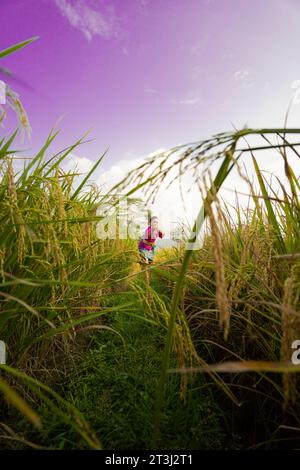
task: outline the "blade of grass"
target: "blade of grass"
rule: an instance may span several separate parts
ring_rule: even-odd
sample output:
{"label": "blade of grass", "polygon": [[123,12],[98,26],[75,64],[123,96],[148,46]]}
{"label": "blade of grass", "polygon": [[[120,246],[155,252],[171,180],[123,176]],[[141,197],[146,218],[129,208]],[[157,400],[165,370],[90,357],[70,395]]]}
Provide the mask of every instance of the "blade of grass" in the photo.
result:
{"label": "blade of grass", "polygon": [[41,423],[40,418],[37,414],[23,399],[4,379],[0,378],[0,390],[7,400],[27,418],[36,428],[41,429]]}
{"label": "blade of grass", "polygon": [[34,36],[34,37],[16,44],[5,49],[1,51],[0,52],[0,58],[2,58],[9,55],[26,46],[33,42],[39,38],[39,36]]}
{"label": "blade of grass", "polygon": [[88,173],[81,183],[78,187],[73,194],[70,199],[73,200],[76,198],[76,197],[80,192],[93,173],[99,165],[108,151],[108,148],[97,161],[90,171]]}

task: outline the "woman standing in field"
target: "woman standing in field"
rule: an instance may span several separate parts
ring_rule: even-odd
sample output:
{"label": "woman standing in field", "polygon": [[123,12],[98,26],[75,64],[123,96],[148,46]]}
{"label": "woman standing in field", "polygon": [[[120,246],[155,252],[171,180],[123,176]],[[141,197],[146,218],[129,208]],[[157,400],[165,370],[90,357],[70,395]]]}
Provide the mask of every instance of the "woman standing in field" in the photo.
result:
{"label": "woman standing in field", "polygon": [[156,248],[155,242],[158,237],[163,239],[164,234],[159,230],[158,226],[159,220],[158,222],[158,217],[154,216],[150,220],[150,225],[146,229],[144,233],[143,239],[139,241],[138,247],[141,257],[142,262],[148,264],[152,263],[154,260],[154,256]]}

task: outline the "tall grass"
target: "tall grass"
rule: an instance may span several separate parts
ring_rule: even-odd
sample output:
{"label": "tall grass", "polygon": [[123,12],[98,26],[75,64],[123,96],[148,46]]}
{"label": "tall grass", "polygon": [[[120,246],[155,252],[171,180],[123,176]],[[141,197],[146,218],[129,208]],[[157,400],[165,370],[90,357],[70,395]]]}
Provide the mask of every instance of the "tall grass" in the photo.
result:
{"label": "tall grass", "polygon": [[[96,233],[96,223],[102,216],[96,216],[96,209],[101,212],[98,201],[100,197],[93,187],[84,192],[82,187],[73,190],[75,174],[67,173],[51,158],[46,160],[45,155],[55,135],[51,133],[42,149],[16,177],[6,141],[2,145],[2,152],[9,154],[1,161],[0,202],[1,224],[0,228],[1,312],[0,324],[1,338],[7,345],[9,364],[33,376],[50,379],[47,370],[63,368],[63,364],[59,364],[58,355],[68,355],[72,344],[88,324],[89,328],[116,309],[103,307],[103,300],[113,289],[119,278],[126,277],[133,260],[132,242],[119,240],[118,247],[113,246],[109,241],[99,240]],[[133,312],[135,307],[131,304],[118,307],[118,312]],[[59,158],[59,162],[68,155],[67,150]],[[19,409],[26,409],[20,404]]]}
{"label": "tall grass", "polygon": [[[186,279],[191,259],[195,258],[193,264],[201,279],[205,279],[204,288],[195,293],[194,302],[202,303],[203,290],[211,292],[213,307],[205,310],[219,313],[219,321],[224,327],[225,340],[230,333],[230,318],[234,315],[232,306],[241,302],[246,310],[258,312],[264,305],[263,321],[260,327],[251,320],[253,313],[247,314],[248,323],[258,335],[260,344],[264,344],[266,354],[265,359],[273,360],[274,356],[280,359],[279,349],[275,347],[276,341],[281,342],[281,358],[286,361],[290,360],[291,339],[299,337],[299,267],[294,256],[299,250],[300,231],[299,204],[299,178],[290,166],[287,151],[298,156],[297,147],[298,143],[289,143],[286,136],[300,133],[300,129],[247,129],[230,134],[220,134],[209,140],[176,147],[143,163],[134,173],[123,180],[118,187],[133,186],[127,194],[131,194],[144,187],[148,198],[155,196],[157,189],[167,178],[169,173],[178,167],[178,179],[184,171],[191,171],[195,177],[195,183],[199,184],[201,178],[215,169],[216,173],[210,186],[204,185],[206,192],[188,243],[193,243],[200,231],[206,218],[209,218],[211,230],[210,254],[214,256],[213,271],[216,279],[210,280],[203,277],[208,265],[196,261],[199,256],[194,250],[187,248],[184,253],[182,263],[170,294],[172,298],[169,311],[169,324],[165,350],[162,362],[160,383],[157,390],[152,447],[155,448],[158,435],[160,414],[162,408],[169,360],[173,342],[176,321],[184,315],[182,308],[182,294],[184,285],[188,291],[194,288],[194,274]],[[226,218],[219,209],[216,214],[212,208],[216,200],[218,191],[234,167],[238,167],[239,173],[249,184],[250,196],[254,203],[254,212],[241,224],[241,209],[237,209],[239,223],[236,227],[229,226],[230,216]],[[282,181],[278,180],[281,196],[269,185],[259,168],[254,152],[272,150],[283,158],[285,177],[289,187]],[[239,163],[240,158],[245,155],[252,162],[261,193],[254,192],[252,184],[242,173]],[[258,252],[267,256],[266,264],[262,266],[259,259],[259,274],[256,278],[257,285],[253,285],[254,265],[255,252],[249,251],[249,241],[244,239],[249,232],[254,239]],[[291,396],[295,402],[295,384],[290,392],[294,380],[289,373],[291,369],[290,364],[284,366],[288,372],[283,376],[285,401]],[[245,298],[237,298],[239,286],[244,285],[250,277],[250,287],[255,290],[251,297],[256,306],[249,306]],[[269,145],[249,145],[245,148],[237,148],[240,140],[254,135],[265,140]],[[269,276],[273,284],[278,272],[277,285],[275,289],[276,297],[271,295]],[[236,257],[242,256],[242,260],[234,261],[235,270],[231,269],[232,251]],[[262,370],[262,364],[251,362],[251,370]],[[202,364],[199,370],[218,371],[210,368]],[[269,320],[276,331],[270,333]],[[221,235],[218,235],[221,222],[224,226]],[[281,323],[282,334],[276,330]],[[198,357],[199,362],[203,362],[203,357]],[[228,279],[230,271],[233,279]],[[248,251],[243,247],[246,242]],[[286,264],[288,259],[294,262]],[[268,363],[265,370],[270,370]],[[279,142],[271,142],[277,138]],[[219,161],[219,169],[215,168]],[[291,259],[286,257],[292,253]]]}

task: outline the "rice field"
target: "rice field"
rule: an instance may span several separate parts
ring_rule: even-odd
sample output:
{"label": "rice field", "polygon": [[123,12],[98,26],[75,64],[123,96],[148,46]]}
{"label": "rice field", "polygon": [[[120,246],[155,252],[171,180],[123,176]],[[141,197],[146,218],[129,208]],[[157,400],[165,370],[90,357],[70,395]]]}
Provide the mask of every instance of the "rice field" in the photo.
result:
{"label": "rice field", "polygon": [[[300,129],[278,129],[245,129],[216,135],[208,140],[175,147],[145,162],[104,196],[91,182],[94,171],[101,166],[102,156],[79,185],[75,186],[76,174],[63,169],[62,162],[86,137],[81,138],[67,149],[53,155],[50,150],[57,133],[52,130],[40,151],[16,173],[14,166],[16,132],[0,140],[0,275],[0,338],[7,346],[7,362],[1,365],[0,389],[1,393],[0,449],[262,449],[300,449],[299,363],[293,342],[300,340],[300,180],[289,160],[300,158],[297,141]],[[101,240],[97,235],[97,223],[102,220],[108,200],[114,208],[114,194],[122,192],[127,199],[143,188],[149,199],[174,168],[181,174],[190,170],[201,192],[203,203],[194,226],[180,246],[159,251],[154,266],[139,265],[136,241],[131,239]],[[218,196],[228,175],[235,170],[245,183],[249,200],[246,209],[237,202],[233,210]],[[266,152],[281,160],[283,167],[282,179],[271,182],[260,168],[259,162]],[[29,120],[18,97],[11,91],[9,97],[22,129],[30,130]],[[246,158],[252,166],[256,181],[248,177],[241,162]],[[199,232],[203,235],[201,249],[192,249]],[[0,57],[25,46],[27,42],[0,53]]]}

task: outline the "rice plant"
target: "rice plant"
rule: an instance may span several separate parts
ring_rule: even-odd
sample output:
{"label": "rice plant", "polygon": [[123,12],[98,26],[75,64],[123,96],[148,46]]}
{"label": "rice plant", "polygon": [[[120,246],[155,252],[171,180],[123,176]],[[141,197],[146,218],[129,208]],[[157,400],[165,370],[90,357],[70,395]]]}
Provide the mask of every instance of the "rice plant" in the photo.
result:
{"label": "rice plant", "polygon": [[[235,316],[247,323],[247,328],[255,332],[256,341],[263,350],[265,360],[282,360],[279,370],[283,371],[284,400],[296,400],[295,375],[290,375],[291,370],[298,371],[299,367],[289,365],[292,338],[299,337],[299,276],[298,257],[300,233],[299,216],[299,177],[294,172],[288,161],[292,153],[298,157],[297,142],[288,143],[287,136],[298,135],[300,129],[246,129],[237,132],[220,134],[211,139],[174,148],[146,161],[135,172],[124,179],[116,188],[132,186],[128,194],[132,194],[144,187],[147,198],[154,197],[159,187],[167,181],[169,174],[177,168],[177,177],[189,170],[202,191],[203,203],[188,242],[193,244],[202,227],[205,219],[209,219],[210,235],[200,252],[187,248],[183,254],[183,260],[170,293],[171,298],[168,333],[157,395],[152,448],[156,445],[165,387],[176,322],[186,316],[186,309],[194,310],[189,303],[189,291],[194,291],[193,303],[207,304],[207,300],[211,299],[204,311],[219,315],[219,325],[223,326],[225,341],[230,334],[230,321]],[[254,207],[253,213],[249,210],[242,223],[242,210],[237,206],[237,223],[230,224],[230,211],[225,215],[217,202],[218,191],[233,168],[237,168],[241,178],[247,182]],[[285,182],[278,180],[280,195],[273,188],[260,170],[254,152],[274,151],[274,158],[283,158]],[[243,158],[252,161],[260,192],[256,192],[250,180],[244,175],[239,162]],[[226,364],[221,367],[203,365],[203,356],[196,359],[202,364],[197,370],[217,373],[226,370]],[[267,141],[267,145],[257,144],[239,148],[239,142],[253,136]],[[250,370],[272,370],[272,364],[251,361]],[[251,289],[250,302],[244,293],[240,293],[241,288]],[[215,317],[208,331],[210,337],[215,327]],[[205,252],[211,258],[209,269],[205,259]],[[246,316],[234,310],[235,306],[241,307]],[[224,390],[229,396],[229,390],[221,379]],[[260,316],[259,325],[252,319]],[[181,368],[182,374],[186,374],[188,368]],[[238,358],[243,361],[243,355],[238,353]],[[201,319],[201,307],[197,313]],[[230,363],[227,371],[233,370]],[[188,265],[193,258],[192,268]],[[256,272],[253,266],[257,260]],[[174,172],[170,184],[174,182]],[[210,175],[210,185],[206,182]],[[278,347],[281,343],[281,356]],[[189,370],[195,372],[196,366]],[[212,172],[216,176],[211,179]]]}

